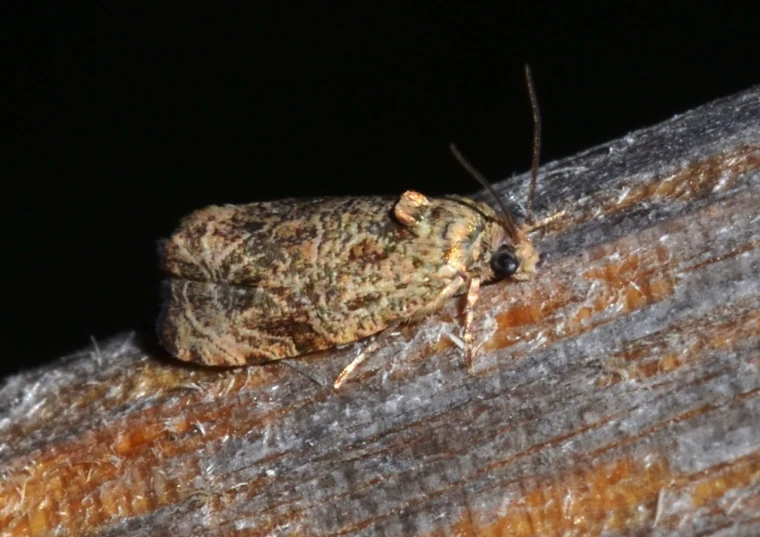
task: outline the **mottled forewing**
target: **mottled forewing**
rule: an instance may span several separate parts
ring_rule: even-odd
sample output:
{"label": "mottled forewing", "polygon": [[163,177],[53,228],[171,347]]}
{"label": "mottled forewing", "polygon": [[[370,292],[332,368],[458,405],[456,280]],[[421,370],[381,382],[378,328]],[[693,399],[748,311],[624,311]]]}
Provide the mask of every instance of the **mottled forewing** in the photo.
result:
{"label": "mottled forewing", "polygon": [[381,331],[394,321],[409,318],[437,297],[449,280],[438,272],[441,266],[441,246],[393,218],[392,211],[397,198],[374,197],[292,200],[223,207],[210,207],[190,215],[161,247],[163,269],[170,277],[164,284],[164,307],[159,323],[159,334],[165,346],[178,358],[209,364],[230,365],[262,362],[299,355],[354,341]]}

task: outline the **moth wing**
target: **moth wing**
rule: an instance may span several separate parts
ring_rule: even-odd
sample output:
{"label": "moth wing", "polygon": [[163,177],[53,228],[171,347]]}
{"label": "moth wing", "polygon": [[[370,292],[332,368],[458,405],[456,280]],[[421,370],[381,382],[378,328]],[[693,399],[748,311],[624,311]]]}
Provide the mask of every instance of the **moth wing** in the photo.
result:
{"label": "moth wing", "polygon": [[346,198],[316,198],[312,199],[289,199],[236,206],[212,206],[196,211],[184,218],[171,236],[158,244],[162,270],[170,276],[199,281],[223,281],[235,284],[265,286],[278,285],[277,281],[289,277],[299,262],[307,261],[310,256],[317,256],[318,252],[310,251],[310,247],[333,240],[336,229],[330,230],[325,238],[323,227],[336,220],[351,200]]}
{"label": "moth wing", "polygon": [[383,330],[392,322],[407,320],[437,304],[455,276],[442,260],[447,250],[446,239],[432,228],[426,214],[430,208],[424,196],[411,192],[399,198],[326,198],[314,200],[285,200],[240,206],[208,207],[190,215],[161,247],[162,268],[170,275],[165,285],[165,302],[158,329],[164,347],[180,359],[212,365],[236,365],[265,362],[304,354],[355,341]]}
{"label": "moth wing", "polygon": [[208,365],[227,366],[262,363],[325,349],[336,344],[315,330],[313,325],[296,304],[281,297],[276,299],[259,288],[232,285],[222,282],[201,282],[172,278],[163,283],[163,307],[158,323],[159,338],[168,351],[179,359]]}
{"label": "moth wing", "polygon": [[376,291],[355,296],[353,300],[322,309],[304,305],[288,294],[271,295],[266,289],[215,282],[199,282],[174,278],[165,281],[163,307],[158,323],[158,332],[161,342],[170,353],[181,360],[217,366],[232,366],[263,363],[323,350],[358,340],[380,332],[392,322],[409,318],[430,303],[436,291],[426,282],[426,287],[413,290],[407,289],[403,296],[399,296],[398,291],[391,289],[384,293]]}

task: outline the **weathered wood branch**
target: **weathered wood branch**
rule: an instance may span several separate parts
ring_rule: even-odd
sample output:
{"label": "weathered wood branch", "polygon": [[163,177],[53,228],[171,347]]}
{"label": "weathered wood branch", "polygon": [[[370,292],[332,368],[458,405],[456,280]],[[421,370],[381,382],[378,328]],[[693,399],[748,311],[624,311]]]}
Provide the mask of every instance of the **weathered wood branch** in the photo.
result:
{"label": "weathered wood branch", "polygon": [[[5,535],[300,535],[760,535],[760,88],[755,88],[543,168],[538,200],[539,216],[567,210],[538,243],[552,255],[535,281],[499,284],[484,288],[476,316],[477,374],[469,375],[449,334],[459,333],[456,300],[439,314],[383,340],[382,348],[336,393],[329,383],[358,350],[350,348],[281,364],[222,371],[190,367],[169,359],[146,338],[126,334],[45,368],[10,377],[0,390],[0,527]],[[514,200],[523,200],[528,178],[520,176],[499,186]]]}

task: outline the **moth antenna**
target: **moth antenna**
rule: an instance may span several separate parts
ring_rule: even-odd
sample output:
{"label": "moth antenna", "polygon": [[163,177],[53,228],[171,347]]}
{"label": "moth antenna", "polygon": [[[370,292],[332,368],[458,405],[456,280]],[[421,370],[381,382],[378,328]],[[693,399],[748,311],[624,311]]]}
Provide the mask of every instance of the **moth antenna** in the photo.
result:
{"label": "moth antenna", "polygon": [[531,168],[531,179],[528,200],[526,206],[526,221],[531,221],[532,217],[532,209],[535,196],[540,155],[541,135],[541,120],[539,107],[534,87],[530,66],[526,63],[525,68],[526,81],[532,110],[533,124],[533,146]]}
{"label": "moth antenna", "polygon": [[517,236],[517,229],[506,207],[496,192],[488,181],[483,176],[480,172],[471,165],[459,151],[454,143],[448,144],[451,152],[463,168],[487,190],[499,206],[503,217],[503,226],[511,236]]}

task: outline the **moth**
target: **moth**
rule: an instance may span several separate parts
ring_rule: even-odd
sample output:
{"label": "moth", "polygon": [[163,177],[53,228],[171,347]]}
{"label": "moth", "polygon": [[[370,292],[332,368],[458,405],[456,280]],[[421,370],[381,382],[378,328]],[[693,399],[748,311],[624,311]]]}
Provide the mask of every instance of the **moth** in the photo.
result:
{"label": "moth", "polygon": [[[188,215],[168,239],[160,243],[161,268],[167,276],[163,284],[164,303],[158,323],[159,340],[176,359],[214,366],[235,366],[264,363],[332,348],[372,336],[400,323],[415,321],[441,308],[449,298],[465,293],[464,330],[465,356],[470,367],[473,313],[481,285],[503,279],[526,280],[535,274],[539,257],[528,235],[537,224],[516,224],[489,184],[452,146],[455,157],[490,191],[500,208],[498,213],[486,203],[459,196],[431,198],[410,189],[399,196],[296,199],[207,207]],[[527,78],[534,112],[534,161],[530,195],[534,192],[538,157],[538,114],[531,82]],[[361,359],[361,355],[336,380],[336,388]]]}

